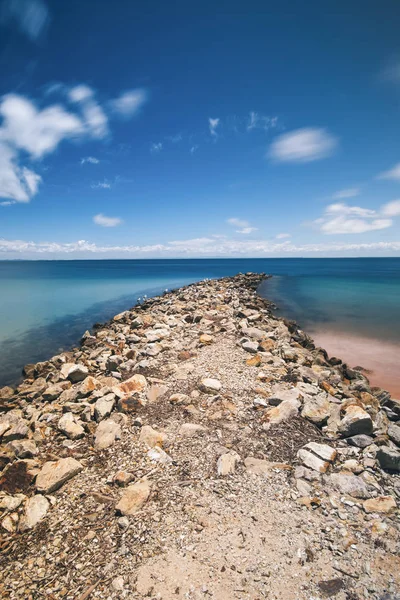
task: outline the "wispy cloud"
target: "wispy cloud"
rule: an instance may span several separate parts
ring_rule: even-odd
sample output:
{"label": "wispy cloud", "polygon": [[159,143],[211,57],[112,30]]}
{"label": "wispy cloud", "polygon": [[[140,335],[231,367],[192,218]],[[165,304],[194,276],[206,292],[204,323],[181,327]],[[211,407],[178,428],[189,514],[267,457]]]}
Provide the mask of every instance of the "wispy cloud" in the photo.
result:
{"label": "wispy cloud", "polygon": [[400,83],[400,60],[394,60],[384,68],[381,74],[382,78],[387,81],[394,83]]}
{"label": "wispy cloud", "polygon": [[235,227],[239,227],[240,228],[236,230],[235,229],[236,233],[244,234],[246,235],[258,230],[258,228],[254,227],[252,227],[248,221],[242,219],[234,218],[229,218],[226,222]]}
{"label": "wispy cloud", "polygon": [[15,26],[24,34],[34,42],[43,34],[50,19],[49,12],[45,3],[41,0],[3,0],[0,9],[0,24],[4,25]]}
{"label": "wispy cloud", "polygon": [[[328,205],[323,216],[313,223],[319,228],[321,232],[328,235],[339,234],[359,234],[377,230],[385,229],[391,226],[394,222],[389,218],[383,218],[388,215],[385,210],[391,211],[389,204],[382,207],[381,213],[371,209],[368,209],[357,206],[350,206],[344,203],[337,203]],[[395,210],[394,206],[391,210]]]}
{"label": "wispy cloud", "polygon": [[109,189],[112,187],[110,182],[105,179],[102,181],[96,182],[91,184],[91,188],[94,189]]}
{"label": "wispy cloud", "polygon": [[217,130],[217,129],[220,124],[220,119],[218,118],[210,118],[208,119],[209,125],[209,129],[210,133],[214,138],[218,137]]}
{"label": "wispy cloud", "polygon": [[155,143],[151,144],[150,151],[151,153],[156,154],[162,151],[163,147],[163,143],[161,142],[157,142],[159,143]]}
{"label": "wispy cloud", "polygon": [[82,158],[81,157],[80,164],[83,165],[87,163],[94,164],[99,164],[100,162],[100,160],[95,157],[91,156],[86,157]]}
{"label": "wispy cloud", "polygon": [[400,162],[395,165],[390,169],[379,174],[378,174],[377,178],[379,179],[398,180],[400,181]]}
{"label": "wispy cloud", "polygon": [[94,223],[103,227],[115,227],[121,224],[122,222],[121,218],[115,217],[108,217],[100,213],[100,214],[95,215],[93,218]]}
{"label": "wispy cloud", "polygon": [[265,116],[254,111],[250,111],[247,121],[246,128],[247,131],[251,131],[257,129],[261,129],[267,131],[276,127],[278,123],[278,117],[273,117]]}
{"label": "wispy cloud", "polygon": [[129,117],[139,112],[139,111],[144,105],[148,99],[148,91],[142,88],[140,89],[135,89],[127,91],[123,93],[117,98],[111,101],[110,104],[113,111],[124,117]]}
{"label": "wispy cloud", "polygon": [[314,128],[310,127],[296,130],[281,135],[273,141],[270,147],[268,155],[274,160],[281,162],[287,162],[304,163],[318,160],[332,156],[338,145],[338,140],[324,128]]}
{"label": "wispy cloud", "polygon": [[346,189],[340,190],[332,195],[333,200],[334,199],[344,199],[358,196],[360,193],[360,189],[358,188],[348,188]]}
{"label": "wispy cloud", "polygon": [[291,234],[287,233],[280,233],[276,235],[276,239],[280,240],[281,239],[287,239],[291,237]]}
{"label": "wispy cloud", "polygon": [[83,121],[93,137],[102,138],[108,134],[108,119],[102,108],[95,99],[95,93],[88,85],[77,85],[69,91],[69,97],[71,101],[79,105],[82,113]]}
{"label": "wispy cloud", "polygon": [[194,154],[197,150],[199,147],[199,146],[195,144],[196,145],[191,146],[190,151],[191,154]]}

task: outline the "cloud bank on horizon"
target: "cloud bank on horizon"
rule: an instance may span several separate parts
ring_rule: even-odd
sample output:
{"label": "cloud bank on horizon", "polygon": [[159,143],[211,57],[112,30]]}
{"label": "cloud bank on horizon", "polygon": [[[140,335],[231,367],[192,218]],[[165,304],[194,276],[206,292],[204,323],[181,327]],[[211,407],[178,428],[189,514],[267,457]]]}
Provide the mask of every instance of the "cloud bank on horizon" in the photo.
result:
{"label": "cloud bank on horizon", "polygon": [[[389,30],[381,31],[387,47],[370,38],[381,61],[380,73],[373,64],[356,62],[357,50],[366,42],[362,34],[347,39],[355,51],[352,58],[330,34],[338,25],[334,13],[330,25],[323,20],[324,10],[320,5],[308,25],[312,30],[321,17],[326,29],[326,40],[304,42],[300,30],[288,34],[279,26],[281,13],[273,10],[268,21],[249,12],[249,32],[238,38],[230,12],[217,16],[224,33],[225,50],[215,44],[219,33],[208,31],[210,45],[204,46],[204,28],[190,11],[184,15],[193,46],[184,55],[197,63],[197,69],[188,71],[183,56],[171,40],[183,35],[176,22],[162,15],[132,20],[134,8],[124,1],[118,14],[101,14],[93,31],[88,6],[73,6],[69,15],[41,0],[0,0],[0,30],[6,37],[0,52],[4,76],[0,91],[0,257],[105,256],[278,256],[375,254],[398,255],[400,248],[400,154],[396,107],[389,109],[385,100],[399,93],[400,60],[387,60],[390,43],[396,55],[397,38]],[[96,53],[88,53],[84,40],[77,39],[73,53],[62,34],[75,22],[90,30]],[[363,95],[339,70],[353,60],[362,75]],[[338,68],[325,78],[319,77],[324,52]],[[295,55],[303,53],[304,63],[293,65],[280,58],[279,48]],[[163,28],[154,48],[148,47],[148,36],[156,20]],[[102,42],[107,31],[109,43],[119,40],[110,53]],[[274,51],[276,64],[262,62],[262,56]],[[360,28],[367,27],[370,16],[358,13]],[[253,76],[262,66],[268,75],[265,82]],[[365,118],[365,114],[377,116],[378,127]],[[241,77],[249,83],[244,90],[236,86]],[[234,60],[236,49],[243,51],[242,61]],[[334,101],[326,92],[341,89]],[[262,20],[265,31],[257,31],[257,18]],[[128,72],[123,66],[125,56],[130,56]],[[202,47],[201,59],[196,53],[196,43]]]}

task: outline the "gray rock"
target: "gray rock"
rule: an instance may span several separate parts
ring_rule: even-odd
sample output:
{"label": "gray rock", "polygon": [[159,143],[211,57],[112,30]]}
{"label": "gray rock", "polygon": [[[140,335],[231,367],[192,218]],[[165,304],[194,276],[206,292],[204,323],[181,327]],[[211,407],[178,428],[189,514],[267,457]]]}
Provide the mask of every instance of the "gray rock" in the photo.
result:
{"label": "gray rock", "polygon": [[365,499],[371,497],[371,493],[365,481],[360,477],[349,472],[341,472],[339,473],[333,473],[327,478],[332,487],[340,493],[349,495],[356,498]]}
{"label": "gray rock", "polygon": [[371,416],[362,408],[355,404],[351,404],[345,409],[345,413],[339,425],[339,431],[343,437],[348,437],[360,434],[368,434],[372,433],[373,425]]}
{"label": "gray rock", "polygon": [[400,446],[400,425],[394,424],[395,423],[390,423],[388,427],[388,431],[387,432],[390,439],[398,446]]}
{"label": "gray rock", "polygon": [[370,436],[363,434],[359,434],[361,435],[357,435],[347,438],[347,440],[346,440],[349,445],[357,447],[362,449],[367,447],[373,443],[373,438]]}
{"label": "gray rock", "polygon": [[258,342],[252,342],[245,340],[242,344],[242,348],[247,352],[251,353],[256,354],[258,350]]}
{"label": "gray rock", "polygon": [[101,421],[106,418],[109,417],[115,405],[115,397],[113,393],[110,393],[97,400],[94,407],[94,413],[96,421]]}
{"label": "gray rock", "polygon": [[331,410],[330,402],[328,400],[324,395],[320,394],[312,397],[305,398],[301,414],[302,417],[307,419],[312,422],[318,426],[321,426],[325,424],[330,416]]}
{"label": "gray rock", "polygon": [[396,472],[400,472],[400,452],[394,449],[385,446],[378,449],[376,456],[378,461],[381,467],[386,470]]}
{"label": "gray rock", "polygon": [[17,458],[31,458],[38,454],[38,450],[35,444],[32,440],[16,440],[11,442],[8,446]]}
{"label": "gray rock", "polygon": [[65,363],[61,369],[61,373],[65,378],[70,380],[73,384],[84,380],[88,375],[88,371],[87,367],[81,364],[69,363]]}

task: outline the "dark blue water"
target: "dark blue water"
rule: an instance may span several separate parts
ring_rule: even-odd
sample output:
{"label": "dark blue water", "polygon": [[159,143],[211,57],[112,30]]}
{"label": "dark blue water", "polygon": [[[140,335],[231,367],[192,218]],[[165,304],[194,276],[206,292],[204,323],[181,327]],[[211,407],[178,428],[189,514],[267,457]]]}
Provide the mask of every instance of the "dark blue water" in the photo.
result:
{"label": "dark blue water", "polygon": [[140,296],[154,294],[202,279],[233,275],[239,272],[262,271],[277,276],[261,285],[260,291],[281,306],[280,314],[297,319],[303,327],[311,330],[315,327],[340,328],[371,337],[400,342],[400,258],[379,258],[373,259],[228,259],[65,261],[0,261],[0,386],[16,382],[24,364],[45,359],[77,343],[82,333],[96,322],[107,320],[117,313],[134,305]]}

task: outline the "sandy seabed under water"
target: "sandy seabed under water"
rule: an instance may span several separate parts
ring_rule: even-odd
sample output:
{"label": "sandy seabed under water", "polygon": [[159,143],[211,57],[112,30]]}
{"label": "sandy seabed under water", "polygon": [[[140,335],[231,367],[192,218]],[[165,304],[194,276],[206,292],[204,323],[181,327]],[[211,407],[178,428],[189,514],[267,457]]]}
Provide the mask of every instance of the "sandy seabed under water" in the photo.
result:
{"label": "sandy seabed under water", "polygon": [[366,375],[373,386],[378,386],[390,392],[393,397],[400,398],[400,344],[361,336],[351,333],[328,330],[317,330],[310,332],[317,345],[326,349],[330,356],[337,356],[352,366],[361,366],[369,371]]}

